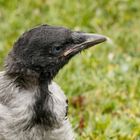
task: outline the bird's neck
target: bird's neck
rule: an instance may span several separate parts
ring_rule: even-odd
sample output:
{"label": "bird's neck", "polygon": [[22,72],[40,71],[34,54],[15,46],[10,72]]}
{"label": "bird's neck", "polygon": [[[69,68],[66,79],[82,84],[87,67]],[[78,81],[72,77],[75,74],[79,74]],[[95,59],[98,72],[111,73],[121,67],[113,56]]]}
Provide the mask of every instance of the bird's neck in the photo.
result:
{"label": "bird's neck", "polygon": [[28,68],[27,67],[17,63],[13,63],[13,65],[6,65],[6,76],[10,77],[9,78],[14,80],[15,84],[16,84],[22,88],[26,88],[26,89],[38,86],[39,87],[43,86],[48,87],[48,86],[51,82],[53,79],[54,75],[49,71],[45,71],[41,69],[37,71],[38,70],[35,70]]}
{"label": "bird's neck", "polygon": [[[13,51],[11,51],[8,56],[6,60],[5,67],[6,71],[6,75],[7,75],[13,79],[16,79],[16,82],[22,86],[22,85],[26,87],[27,85],[27,87],[38,86],[36,85],[40,86],[44,84],[43,83],[47,86],[47,85],[51,83],[51,82],[58,72],[61,67],[62,66],[58,66],[54,68],[54,66],[47,65],[40,67],[42,66],[35,66],[31,64],[26,63],[21,59],[16,58]],[[43,84],[40,84],[41,83]]]}

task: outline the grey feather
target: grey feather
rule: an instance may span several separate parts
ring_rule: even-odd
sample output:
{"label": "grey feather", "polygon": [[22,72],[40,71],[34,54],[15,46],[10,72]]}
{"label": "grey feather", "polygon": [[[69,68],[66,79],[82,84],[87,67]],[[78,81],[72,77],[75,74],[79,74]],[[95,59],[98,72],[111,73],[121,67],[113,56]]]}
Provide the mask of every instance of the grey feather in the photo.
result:
{"label": "grey feather", "polygon": [[70,125],[69,120],[65,118],[66,106],[67,106],[66,102],[66,98],[63,92],[57,84],[53,82],[49,85],[49,89],[51,92],[52,99],[49,104],[54,106],[52,111],[56,116],[57,120],[57,124],[54,124],[54,128],[49,130],[47,130],[42,127],[38,125],[37,125],[33,127],[29,130],[24,130],[25,126],[29,123],[33,114],[34,114],[33,105],[35,101],[35,97],[36,91],[38,87],[36,86],[29,91],[19,89],[12,80],[8,78],[5,74],[5,72],[1,72],[0,75],[0,140],[73,140],[74,138],[73,132]]}

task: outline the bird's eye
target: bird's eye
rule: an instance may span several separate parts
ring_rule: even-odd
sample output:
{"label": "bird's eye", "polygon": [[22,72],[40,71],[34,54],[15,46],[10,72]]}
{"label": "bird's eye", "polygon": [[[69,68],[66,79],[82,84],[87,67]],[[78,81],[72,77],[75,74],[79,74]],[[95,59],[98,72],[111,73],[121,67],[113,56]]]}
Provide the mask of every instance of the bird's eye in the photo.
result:
{"label": "bird's eye", "polygon": [[59,53],[60,52],[62,48],[59,46],[55,47],[54,47],[52,51],[54,52],[52,53]]}

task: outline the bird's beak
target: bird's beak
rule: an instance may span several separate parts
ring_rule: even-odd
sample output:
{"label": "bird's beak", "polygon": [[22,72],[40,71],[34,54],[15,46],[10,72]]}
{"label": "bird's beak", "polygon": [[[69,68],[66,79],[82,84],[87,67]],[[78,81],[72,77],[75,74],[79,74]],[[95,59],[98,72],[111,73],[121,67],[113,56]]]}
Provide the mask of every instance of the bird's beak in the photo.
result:
{"label": "bird's beak", "polygon": [[73,36],[74,41],[77,42],[76,44],[69,48],[64,52],[64,56],[73,55],[79,53],[77,52],[81,52],[81,51],[91,47],[98,44],[103,42],[107,40],[107,37],[104,36],[99,34],[83,33],[79,32],[74,32],[72,36]]}

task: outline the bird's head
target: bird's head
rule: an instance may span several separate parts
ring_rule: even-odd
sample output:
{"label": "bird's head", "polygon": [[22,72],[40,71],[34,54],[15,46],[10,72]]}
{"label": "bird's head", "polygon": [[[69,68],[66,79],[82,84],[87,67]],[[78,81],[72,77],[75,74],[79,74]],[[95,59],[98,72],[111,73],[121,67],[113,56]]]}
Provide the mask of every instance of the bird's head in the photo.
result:
{"label": "bird's head", "polygon": [[52,79],[63,66],[74,56],[83,50],[100,43],[104,42],[107,39],[104,36],[95,34],[91,34],[80,32],[72,31],[69,29],[62,27],[58,27],[46,25],[41,25],[26,32],[20,37],[14,45],[13,50],[9,53],[8,58],[6,64],[7,69],[7,73],[11,74],[12,75],[16,75],[20,74],[21,75],[37,73],[38,75],[42,75],[47,77],[50,82]]}

